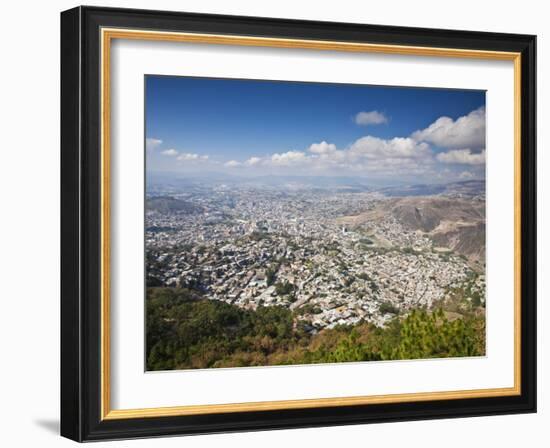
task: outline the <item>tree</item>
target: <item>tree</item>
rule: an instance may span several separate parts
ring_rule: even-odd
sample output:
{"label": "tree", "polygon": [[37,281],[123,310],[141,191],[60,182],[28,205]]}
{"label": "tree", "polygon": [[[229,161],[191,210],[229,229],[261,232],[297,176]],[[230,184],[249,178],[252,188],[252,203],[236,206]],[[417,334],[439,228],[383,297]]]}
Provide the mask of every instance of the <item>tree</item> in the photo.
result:
{"label": "tree", "polygon": [[266,270],[266,282],[267,286],[270,286],[274,284],[276,278],[276,274],[277,270],[271,267]]}
{"label": "tree", "polygon": [[275,290],[277,294],[277,295],[282,296],[290,294],[294,291],[294,285],[291,283],[287,281],[282,281],[284,282],[277,282],[275,285]]}
{"label": "tree", "polygon": [[384,314],[388,313],[391,314],[399,314],[399,309],[395,307],[392,303],[388,302],[382,302],[379,307],[379,309],[380,313]]}
{"label": "tree", "polygon": [[400,344],[393,349],[389,355],[390,359],[408,359],[452,357],[474,356],[483,354],[484,348],[484,331],[477,331],[475,319],[457,319],[451,322],[447,319],[441,308],[430,314],[424,310],[420,311],[413,310],[402,323],[400,334]]}
{"label": "tree", "polygon": [[[225,302],[205,299],[201,292],[182,288],[147,288],[146,320],[147,370],[158,370],[265,365],[301,364],[325,362],[335,362],[475,356],[485,354],[485,317],[476,313],[450,321],[441,309],[431,313],[423,310],[413,311],[405,317],[396,316],[381,328],[365,321],[353,326],[343,326],[311,332],[312,327],[299,317],[305,314],[314,314],[323,310],[308,303],[293,312],[283,306],[259,306],[256,310],[240,308]],[[294,291],[294,286],[289,282],[276,283],[283,292]]]}

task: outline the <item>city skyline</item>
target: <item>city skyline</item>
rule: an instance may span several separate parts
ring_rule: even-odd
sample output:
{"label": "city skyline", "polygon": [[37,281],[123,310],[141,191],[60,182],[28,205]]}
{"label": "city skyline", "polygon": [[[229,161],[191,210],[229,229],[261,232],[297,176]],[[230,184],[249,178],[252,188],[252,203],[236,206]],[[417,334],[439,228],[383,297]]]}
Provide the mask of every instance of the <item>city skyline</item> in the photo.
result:
{"label": "city skyline", "polygon": [[293,82],[152,76],[146,76],[146,173],[193,175],[216,173],[246,177],[273,175],[302,176],[346,176],[372,179],[373,183],[434,183],[485,178],[485,92],[481,91]]}

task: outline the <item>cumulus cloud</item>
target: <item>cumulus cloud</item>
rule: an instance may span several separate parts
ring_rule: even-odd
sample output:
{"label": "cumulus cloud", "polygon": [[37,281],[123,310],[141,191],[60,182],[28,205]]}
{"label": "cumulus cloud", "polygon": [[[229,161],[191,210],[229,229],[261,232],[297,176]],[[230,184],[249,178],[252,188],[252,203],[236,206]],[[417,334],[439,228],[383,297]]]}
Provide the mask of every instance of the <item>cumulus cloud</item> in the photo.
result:
{"label": "cumulus cloud", "polygon": [[398,137],[386,140],[370,136],[366,136],[357,140],[349,149],[350,153],[353,158],[381,159],[404,158],[411,158],[415,159],[428,157],[432,154],[429,145],[423,142],[419,142],[411,138],[402,138]]}
{"label": "cumulus cloud", "polygon": [[357,114],[354,118],[355,124],[364,126],[373,125],[384,124],[388,122],[387,117],[382,113],[375,110],[367,112],[362,111]]}
{"label": "cumulus cloud", "polygon": [[179,155],[178,154],[177,160],[180,161],[186,161],[197,162],[209,160],[207,159],[210,158],[206,155],[201,155],[193,153],[183,153]]}
{"label": "cumulus cloud", "polygon": [[289,151],[281,154],[277,153],[272,155],[270,161],[273,166],[286,167],[300,165],[305,163],[308,159],[305,153],[300,151]]}
{"label": "cumulus cloud", "polygon": [[485,163],[485,149],[478,153],[474,153],[469,149],[458,149],[440,153],[436,156],[437,160],[443,163],[452,164],[481,165]]}
{"label": "cumulus cloud", "polygon": [[227,161],[222,165],[229,168],[246,167],[263,166],[267,166],[270,162],[271,158],[263,158],[254,156],[244,161],[232,160]]}
{"label": "cumulus cloud", "polygon": [[259,164],[262,162],[262,158],[258,157],[252,157],[245,161],[245,165],[250,166],[254,166]]}
{"label": "cumulus cloud", "polygon": [[242,163],[235,160],[230,160],[223,165],[226,167],[233,168],[237,167],[242,166]]}
{"label": "cumulus cloud", "polygon": [[178,151],[174,149],[168,149],[161,152],[163,155],[170,156],[176,156],[178,155]]}
{"label": "cumulus cloud", "polygon": [[445,116],[439,118],[427,128],[417,131],[412,134],[412,138],[418,141],[428,142],[440,147],[453,149],[464,148],[480,148],[485,146],[486,125],[485,116],[485,107],[481,107],[455,120]]}
{"label": "cumulus cloud", "polygon": [[335,152],[337,150],[336,145],[327,143],[326,141],[322,141],[322,142],[313,144],[309,147],[309,151],[316,154],[327,154]]}
{"label": "cumulus cloud", "polygon": [[324,141],[310,145],[306,151],[290,151],[279,153],[264,157],[252,157],[244,162],[234,161],[227,162],[226,167],[243,166],[258,167],[262,169],[285,169],[302,172],[333,172],[352,171],[356,173],[367,172],[372,175],[383,174],[416,174],[429,172],[435,162],[432,152],[428,144],[416,141],[410,138],[395,138],[386,140],[370,136],[366,136],[356,141],[345,149],[338,149],[335,144]]}
{"label": "cumulus cloud", "polygon": [[146,149],[148,150],[152,150],[157,148],[161,145],[163,141],[159,139],[153,138],[146,138]]}

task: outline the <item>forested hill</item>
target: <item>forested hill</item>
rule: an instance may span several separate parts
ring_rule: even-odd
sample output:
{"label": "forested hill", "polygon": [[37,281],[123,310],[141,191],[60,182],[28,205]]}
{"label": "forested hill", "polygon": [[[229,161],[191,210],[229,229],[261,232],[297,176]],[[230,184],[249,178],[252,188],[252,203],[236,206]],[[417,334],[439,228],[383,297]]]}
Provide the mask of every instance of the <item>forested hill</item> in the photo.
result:
{"label": "forested hill", "polygon": [[447,310],[440,309],[432,313],[424,311],[414,311],[405,317],[397,316],[383,329],[368,323],[326,329],[313,335],[307,332],[295,318],[295,312],[283,307],[259,307],[255,310],[247,310],[220,301],[206,300],[197,292],[180,288],[147,288],[147,370],[161,370],[321,363],[334,362],[409,359],[451,357],[477,356],[485,354],[485,315],[473,306],[467,307],[462,303],[450,303]]}

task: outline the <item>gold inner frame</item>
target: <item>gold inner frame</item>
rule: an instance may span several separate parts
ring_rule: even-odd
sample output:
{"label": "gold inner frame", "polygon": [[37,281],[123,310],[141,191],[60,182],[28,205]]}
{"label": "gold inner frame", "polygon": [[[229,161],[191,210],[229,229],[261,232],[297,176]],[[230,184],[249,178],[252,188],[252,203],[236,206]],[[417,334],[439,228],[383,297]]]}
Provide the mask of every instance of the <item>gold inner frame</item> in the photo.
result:
{"label": "gold inner frame", "polygon": [[[101,398],[101,420],[208,414],[217,413],[276,410],[389,403],[509,396],[521,395],[521,264],[521,53],[447,48],[293,39],[151,31],[125,29],[101,28],[101,35],[101,239]],[[514,65],[514,387],[483,389],[343,397],[201,405],[197,405],[128,409],[111,409],[110,326],[110,157],[111,150],[110,133],[110,51],[112,39],[121,39],[264,47],[371,53],[513,61]]]}

